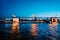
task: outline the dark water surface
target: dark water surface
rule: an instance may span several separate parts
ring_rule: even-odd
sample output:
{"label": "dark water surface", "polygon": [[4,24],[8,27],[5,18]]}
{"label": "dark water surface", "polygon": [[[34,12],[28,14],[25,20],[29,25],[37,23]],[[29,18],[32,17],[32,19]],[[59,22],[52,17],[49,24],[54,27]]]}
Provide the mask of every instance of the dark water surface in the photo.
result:
{"label": "dark water surface", "polygon": [[0,39],[3,40],[59,40],[60,38],[60,24],[56,25],[58,26],[52,27],[52,29],[50,29],[50,26],[48,24],[44,23],[37,23],[38,27],[37,25],[38,34],[37,32],[38,35],[34,37],[31,32],[31,30],[32,24],[28,23],[26,24],[20,24],[20,26],[18,27],[20,27],[19,31],[17,31],[13,33],[11,29],[12,25],[13,24],[0,24]]}

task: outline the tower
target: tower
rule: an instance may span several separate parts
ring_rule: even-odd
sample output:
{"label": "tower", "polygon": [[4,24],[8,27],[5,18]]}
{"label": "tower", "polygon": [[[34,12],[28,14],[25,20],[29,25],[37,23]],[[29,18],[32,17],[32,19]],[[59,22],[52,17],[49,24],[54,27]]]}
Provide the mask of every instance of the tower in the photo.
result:
{"label": "tower", "polygon": [[37,20],[36,15],[34,13],[32,16],[33,20]]}

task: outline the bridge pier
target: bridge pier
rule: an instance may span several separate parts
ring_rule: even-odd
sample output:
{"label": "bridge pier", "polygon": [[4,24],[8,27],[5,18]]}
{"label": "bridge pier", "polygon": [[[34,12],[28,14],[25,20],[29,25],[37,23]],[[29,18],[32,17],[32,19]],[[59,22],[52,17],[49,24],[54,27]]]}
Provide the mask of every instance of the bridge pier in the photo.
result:
{"label": "bridge pier", "polygon": [[56,18],[51,18],[51,24],[48,25],[51,27],[58,25],[58,19]]}
{"label": "bridge pier", "polygon": [[12,28],[12,32],[19,32],[19,18],[13,18]]}

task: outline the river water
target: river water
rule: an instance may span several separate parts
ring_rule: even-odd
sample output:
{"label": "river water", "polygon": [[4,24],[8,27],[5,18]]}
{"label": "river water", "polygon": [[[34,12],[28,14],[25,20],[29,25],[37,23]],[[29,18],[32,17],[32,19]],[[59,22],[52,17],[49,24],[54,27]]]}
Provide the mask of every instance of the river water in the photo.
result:
{"label": "river water", "polygon": [[[37,30],[37,35],[36,36],[33,36],[32,32],[31,32],[31,30],[34,31],[32,30],[32,24],[31,23],[21,24],[19,25],[19,31],[18,32],[17,31],[14,33],[11,32],[12,24],[0,24],[0,39],[2,39],[2,40],[59,40],[60,39],[60,24],[57,25],[53,27],[52,28],[49,26],[49,24],[46,24],[46,23],[35,23],[35,24],[37,24],[37,27],[36,30]],[[34,24],[34,23],[33,23]]]}

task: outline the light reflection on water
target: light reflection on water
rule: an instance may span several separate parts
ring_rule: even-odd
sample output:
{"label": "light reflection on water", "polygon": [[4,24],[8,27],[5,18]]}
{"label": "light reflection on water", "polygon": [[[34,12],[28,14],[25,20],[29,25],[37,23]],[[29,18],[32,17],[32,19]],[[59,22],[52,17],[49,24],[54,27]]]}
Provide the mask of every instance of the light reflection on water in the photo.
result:
{"label": "light reflection on water", "polygon": [[[31,39],[36,40],[34,39],[39,40],[59,40],[60,36],[60,24],[56,25],[58,26],[52,27],[52,28],[51,30],[49,24],[41,23],[37,23],[38,27],[37,26],[38,34],[37,32],[38,35],[34,38],[32,33],[31,32],[32,28],[31,30],[32,26],[30,25],[33,25],[29,23],[27,24],[22,24],[20,25],[20,29],[19,33],[11,33],[11,24],[7,24],[3,26],[5,26],[4,29],[2,29],[0,28],[2,30],[3,30],[5,36],[3,36],[7,39],[8,38],[12,40],[16,39],[20,40],[21,38],[22,37],[22,40],[24,39],[28,40]],[[4,25],[2,25],[0,24],[2,26]],[[4,27],[2,27],[2,28],[3,28]],[[1,34],[0,33],[0,35],[1,35]],[[13,36],[13,37],[12,38],[12,36]],[[21,35],[22,35],[22,36],[21,36]]]}

